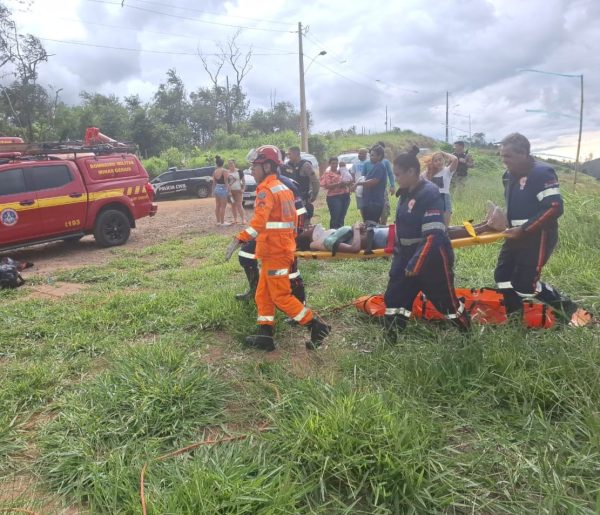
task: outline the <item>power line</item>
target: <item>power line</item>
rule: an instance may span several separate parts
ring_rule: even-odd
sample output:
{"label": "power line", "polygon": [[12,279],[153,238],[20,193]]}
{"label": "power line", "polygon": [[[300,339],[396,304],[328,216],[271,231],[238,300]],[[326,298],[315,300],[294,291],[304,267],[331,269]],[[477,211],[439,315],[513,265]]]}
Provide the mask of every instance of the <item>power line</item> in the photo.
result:
{"label": "power line", "polygon": [[[152,5],[193,12],[217,16],[224,16],[255,21],[280,25],[283,23],[280,21],[270,20],[254,18],[242,16],[219,13],[202,10],[189,7],[180,7],[176,5],[157,2],[146,0],[126,0],[129,1],[133,1],[137,3]],[[291,21],[289,24],[292,25]]]}
{"label": "power line", "polygon": [[113,2],[106,0],[87,0],[91,2],[109,5],[114,5],[126,8],[160,15],[174,18],[189,21],[191,21],[213,25],[244,29],[278,33],[293,33],[296,31],[290,30],[261,28],[229,24],[204,20],[158,11],[151,9],[130,5],[119,2]]}
{"label": "power line", "polygon": [[[313,36],[309,36],[306,32],[304,36],[304,37],[308,39],[312,43],[318,47],[328,48],[327,47],[327,45]],[[341,57],[335,53],[328,51],[328,53],[341,63],[347,61],[347,59]]]}
{"label": "power line", "polygon": [[[198,56],[198,53],[165,51],[129,48],[89,43],[74,41],[69,41],[47,38],[38,37],[38,39],[45,41],[49,41],[64,44],[68,44],[100,48],[105,48],[115,50],[145,53],[172,55],[177,55]],[[253,53],[252,56],[272,56],[295,55],[295,52],[289,52],[285,53]],[[206,56],[220,56],[221,54],[213,53],[215,54],[202,54]]]}
{"label": "power line", "polygon": [[[140,28],[113,25],[93,22],[81,19],[60,17],[51,17],[52,19],[65,21],[82,23],[82,24],[116,29],[133,31],[136,32],[140,32]],[[214,40],[206,40],[200,39],[195,36],[186,34],[179,34],[171,32],[152,31],[144,30],[142,31],[147,34],[165,35],[177,37],[185,39],[191,39],[197,41],[209,41],[214,42]],[[262,47],[258,47],[252,44],[253,45],[239,45],[240,47],[244,47],[268,50],[273,50],[272,48]],[[26,12],[22,10],[19,12]]]}
{"label": "power line", "polygon": [[315,64],[322,67],[338,76],[356,84],[363,87],[370,89],[379,93],[382,93],[378,89],[368,85],[364,83],[359,82],[344,75],[325,65],[317,60],[314,60]]}

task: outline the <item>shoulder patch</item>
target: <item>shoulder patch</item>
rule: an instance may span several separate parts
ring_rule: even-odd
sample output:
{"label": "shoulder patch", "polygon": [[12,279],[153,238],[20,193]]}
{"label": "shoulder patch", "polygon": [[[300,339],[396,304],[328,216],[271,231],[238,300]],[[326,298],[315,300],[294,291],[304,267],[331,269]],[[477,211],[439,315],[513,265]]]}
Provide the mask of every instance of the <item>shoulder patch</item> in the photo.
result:
{"label": "shoulder patch", "polygon": [[257,198],[260,199],[265,199],[266,197],[266,192],[264,191],[262,191],[258,193]]}

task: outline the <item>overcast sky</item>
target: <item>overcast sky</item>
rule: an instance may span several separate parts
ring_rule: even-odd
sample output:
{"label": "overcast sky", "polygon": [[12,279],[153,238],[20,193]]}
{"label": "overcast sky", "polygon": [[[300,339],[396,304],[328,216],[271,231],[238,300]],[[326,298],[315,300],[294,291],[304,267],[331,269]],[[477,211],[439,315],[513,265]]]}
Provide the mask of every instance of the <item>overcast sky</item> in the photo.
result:
{"label": "overcast sky", "polygon": [[[199,49],[207,55],[218,50],[214,43],[227,41],[242,26],[238,42],[243,52],[253,49],[252,68],[243,85],[253,109],[269,107],[273,98],[299,106],[298,21],[308,29],[304,42],[307,105],[314,118],[313,132],[356,126],[358,130],[384,131],[386,105],[392,125],[444,139],[446,90],[450,92],[450,138],[469,133],[469,114],[472,133],[485,132],[487,139],[495,141],[516,130],[530,137],[535,150],[574,158],[579,120],[580,81],[574,78],[519,71],[527,68],[566,74],[584,74],[585,86],[582,159],[591,153],[600,158],[600,0],[247,0],[123,0],[87,0],[29,0],[30,6],[25,12],[14,0],[4,0],[13,10],[20,30],[39,36],[52,57],[40,70],[40,84],[63,88],[62,97],[67,103],[77,103],[80,90],[123,96],[135,94],[148,101],[173,67],[185,82],[188,93],[210,82],[197,55]],[[313,59],[322,49],[328,53]]]}

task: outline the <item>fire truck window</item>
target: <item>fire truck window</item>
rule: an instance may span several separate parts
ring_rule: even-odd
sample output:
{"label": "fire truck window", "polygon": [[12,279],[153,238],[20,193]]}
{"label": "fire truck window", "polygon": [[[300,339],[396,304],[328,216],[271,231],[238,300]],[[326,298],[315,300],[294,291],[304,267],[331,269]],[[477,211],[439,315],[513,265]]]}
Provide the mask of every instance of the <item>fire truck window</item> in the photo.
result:
{"label": "fire truck window", "polygon": [[33,187],[35,191],[57,188],[66,185],[72,181],[72,176],[70,171],[66,165],[56,165],[54,166],[39,166],[28,169]]}
{"label": "fire truck window", "polygon": [[23,170],[19,168],[20,169],[12,169],[0,172],[0,196],[16,194],[27,192]]}

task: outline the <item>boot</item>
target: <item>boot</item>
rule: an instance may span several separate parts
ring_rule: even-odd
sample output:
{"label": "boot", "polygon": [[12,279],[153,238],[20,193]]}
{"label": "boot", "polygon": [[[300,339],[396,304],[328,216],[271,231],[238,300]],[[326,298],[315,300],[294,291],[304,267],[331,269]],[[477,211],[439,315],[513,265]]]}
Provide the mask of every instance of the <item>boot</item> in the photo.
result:
{"label": "boot", "polygon": [[248,280],[249,286],[248,290],[244,293],[238,294],[235,295],[236,300],[243,301],[249,301],[254,299],[259,278],[259,273],[258,269],[253,267],[249,268],[244,268]]}
{"label": "boot", "polygon": [[269,325],[258,325],[258,334],[245,337],[245,344],[247,347],[251,347],[270,352],[275,350],[275,346],[273,336],[273,326]]}
{"label": "boot", "polygon": [[311,332],[310,341],[306,342],[306,348],[309,350],[315,350],[320,347],[323,341],[331,331],[331,327],[320,320],[316,315],[308,325]]}
{"label": "boot", "polygon": [[401,315],[395,314],[397,315],[385,315],[383,318],[384,336],[387,342],[393,344],[397,343],[398,339],[399,333],[403,331],[406,326],[407,319]]}

